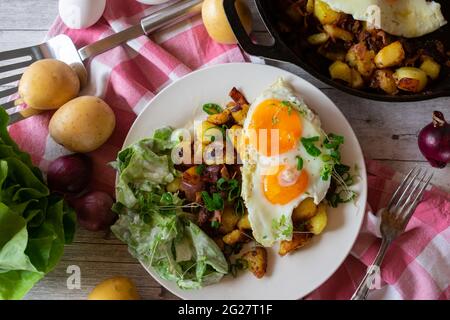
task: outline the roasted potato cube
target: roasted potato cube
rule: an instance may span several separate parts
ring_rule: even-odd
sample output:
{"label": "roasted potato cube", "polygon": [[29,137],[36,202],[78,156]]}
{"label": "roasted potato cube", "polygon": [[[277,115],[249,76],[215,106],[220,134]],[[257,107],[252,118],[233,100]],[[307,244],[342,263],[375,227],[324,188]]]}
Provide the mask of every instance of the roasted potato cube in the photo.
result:
{"label": "roasted potato cube", "polygon": [[248,213],[245,214],[245,215],[240,218],[237,225],[240,230],[251,230],[251,225],[248,217]]}
{"label": "roasted potato cube", "polygon": [[349,84],[351,83],[352,79],[351,69],[345,62],[339,61],[335,61],[329,68],[330,75],[332,79],[337,79],[342,80]]}
{"label": "roasted potato cube", "polygon": [[265,248],[261,247],[256,247],[255,249],[247,252],[242,255],[241,258],[242,259],[248,263],[249,270],[258,278],[262,278],[265,274],[267,269],[267,252]]}
{"label": "roasted potato cube", "polygon": [[337,27],[333,25],[324,25],[323,27],[325,31],[331,38],[336,39],[340,39],[344,41],[350,41],[353,39],[353,35],[349,32],[341,28]]}
{"label": "roasted potato cube", "polygon": [[197,140],[201,142],[203,145],[207,145],[215,141],[221,141],[223,140],[222,131],[217,126],[212,123],[208,121],[204,121],[201,123],[202,124],[197,126],[196,131],[196,136]]}
{"label": "roasted potato cube", "polygon": [[351,69],[351,86],[356,89],[359,89],[363,87],[364,85],[364,81],[361,75],[357,70],[353,69]]}
{"label": "roasted potato cube", "polygon": [[231,109],[231,113],[233,118],[237,124],[243,126],[245,119],[246,119],[249,108],[249,105],[247,104],[243,104],[245,105],[237,105],[232,108]]}
{"label": "roasted potato cube", "polygon": [[181,181],[182,179],[179,177],[177,177],[170,183],[166,185],[166,188],[167,192],[175,193],[176,192],[180,189]]}
{"label": "roasted potato cube", "polygon": [[322,233],[325,228],[327,224],[327,209],[326,204],[322,203],[320,203],[317,210],[317,214],[310,219],[308,221],[306,225],[307,226],[307,230],[311,232],[316,235]]}
{"label": "roasted potato cube", "polygon": [[279,252],[278,252],[280,256],[284,256],[289,253],[293,251],[306,245],[312,237],[312,234],[308,233],[294,233],[291,241],[287,241],[285,240],[280,242]]}
{"label": "roasted potato cube", "polygon": [[375,88],[379,88],[385,92],[391,95],[394,95],[398,93],[398,89],[396,85],[396,83],[393,77],[393,73],[391,70],[387,69],[382,69],[384,70],[376,70],[373,77],[371,85],[371,87]]}
{"label": "roasted potato cube", "polygon": [[314,0],[309,0],[307,1],[306,10],[309,15],[310,14],[314,13]]}
{"label": "roasted potato cube", "polygon": [[245,236],[243,232],[237,229],[225,235],[222,239],[225,244],[229,245],[233,245],[239,242],[243,242],[244,241],[246,236]]}
{"label": "roasted potato cube", "polygon": [[223,238],[217,237],[219,238],[213,238],[213,239],[221,251],[223,251],[225,247],[225,245],[222,239]]}
{"label": "roasted potato cube", "polygon": [[345,58],[347,62],[351,67],[355,67],[358,72],[364,77],[370,77],[376,68],[375,64],[373,60],[375,56],[375,52],[372,50],[368,50],[366,46],[362,42],[352,46],[347,53],[346,58]]}
{"label": "roasted potato cube", "polygon": [[304,200],[294,209],[292,216],[292,219],[294,223],[303,221],[307,220],[311,218],[316,214],[317,210],[317,206],[314,202],[314,198],[308,198]]}
{"label": "roasted potato cube", "polygon": [[207,121],[215,125],[222,125],[229,121],[230,120],[231,112],[229,109],[226,109],[220,113],[208,116]]}
{"label": "roasted potato cube", "polygon": [[330,37],[328,33],[319,33],[311,35],[307,39],[308,43],[312,45],[319,45],[323,44],[328,41],[328,40]]}
{"label": "roasted potato cube", "polygon": [[405,91],[416,93],[423,91],[426,86],[428,81],[427,74],[422,70],[418,68],[410,67],[404,67],[397,69],[393,76],[396,82],[398,88]]}
{"label": "roasted potato cube", "polygon": [[329,5],[320,0],[315,0],[314,3],[314,13],[315,17],[319,20],[322,25],[336,23],[340,19],[341,15],[340,13],[335,11],[331,9]]}
{"label": "roasted potato cube", "polygon": [[244,95],[237,89],[234,87],[233,87],[229,94],[229,95],[235,103],[239,105],[243,105],[245,104],[249,105],[249,103],[246,99]]}
{"label": "roasted potato cube", "polygon": [[420,67],[420,69],[424,71],[432,80],[436,80],[439,76],[441,67],[434,59],[430,57],[426,57],[422,63]]}
{"label": "roasted potato cube", "polygon": [[235,230],[235,228],[240,218],[235,212],[234,208],[230,206],[226,206],[222,214],[221,219],[221,225],[219,229],[219,231],[223,234],[227,234]]}
{"label": "roasted potato cube", "polygon": [[238,153],[240,153],[240,149],[242,141],[242,127],[238,125],[234,125],[229,129],[228,130],[228,137],[230,140],[232,144]]}
{"label": "roasted potato cube", "polygon": [[378,52],[374,59],[376,66],[381,69],[396,66],[400,64],[404,60],[405,56],[405,52],[402,45],[400,41],[395,41],[382,49]]}

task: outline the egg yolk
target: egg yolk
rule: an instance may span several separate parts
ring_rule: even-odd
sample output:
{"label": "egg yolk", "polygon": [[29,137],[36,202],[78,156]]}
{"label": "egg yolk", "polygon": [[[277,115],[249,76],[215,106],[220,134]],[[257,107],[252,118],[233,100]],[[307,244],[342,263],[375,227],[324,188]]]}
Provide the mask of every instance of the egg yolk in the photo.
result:
{"label": "egg yolk", "polygon": [[304,193],[308,185],[308,174],[306,170],[299,171],[295,168],[291,168],[285,165],[277,167],[273,174],[263,176],[262,181],[264,194],[267,200],[273,204],[285,205],[297,198]]}
{"label": "egg yolk", "polygon": [[246,136],[246,142],[254,146],[260,154],[267,156],[273,156],[285,153],[297,147],[302,133],[302,125],[300,115],[289,103],[274,99],[269,99],[258,105],[253,113],[249,126],[250,137]]}

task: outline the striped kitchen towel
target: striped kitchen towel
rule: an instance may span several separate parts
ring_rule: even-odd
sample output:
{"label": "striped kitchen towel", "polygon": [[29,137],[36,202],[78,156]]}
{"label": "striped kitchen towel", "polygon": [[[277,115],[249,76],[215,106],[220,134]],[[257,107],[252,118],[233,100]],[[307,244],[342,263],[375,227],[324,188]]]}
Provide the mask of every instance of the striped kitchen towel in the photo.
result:
{"label": "striped kitchen towel", "polygon": [[[214,64],[245,61],[246,57],[238,47],[219,45],[209,38],[199,16],[169,29],[155,34],[150,38],[144,36],[91,59],[87,66],[90,76],[90,83],[80,94],[101,96],[114,110],[118,124],[113,135],[105,145],[90,154],[94,162],[94,182],[92,188],[113,193],[115,173],[108,165],[116,156],[130,127],[138,114],[159,91],[174,81],[194,70]],[[388,252],[381,274],[381,288],[370,296],[375,299],[449,299],[450,265],[450,254],[449,250],[450,232],[449,226],[450,196],[433,190],[426,195],[425,201],[421,204],[408,227],[408,231],[395,242]],[[353,293],[367,266],[372,262],[380,242],[377,226],[380,220],[373,213],[385,202],[395,185],[395,172],[371,162],[369,166],[369,205],[374,210],[369,210],[360,236],[348,258],[330,279],[306,298],[311,299],[348,299]],[[145,6],[133,0],[108,0],[103,19],[87,30],[69,30],[58,17],[49,33],[49,37],[64,33],[71,37],[79,48],[138,22],[140,18],[158,10],[162,6]],[[46,112],[10,126],[10,133],[22,149],[30,153],[35,164],[45,171],[50,161],[69,152],[49,138],[48,125],[51,114]]]}
{"label": "striped kitchen towel", "polygon": [[[424,199],[419,205],[407,227],[406,232],[394,241],[388,251],[381,268],[381,276],[373,284],[379,289],[373,291],[369,294],[368,299],[387,299],[446,300],[450,299],[450,195],[434,187],[424,195]],[[374,161],[367,161],[368,177],[368,205],[364,223],[359,236],[350,254],[345,261],[331,278],[306,298],[309,299],[349,299],[356,289],[364,275],[368,266],[373,262],[381,243],[381,237],[379,229],[380,217],[374,213],[385,206],[403,177],[397,172]]]}

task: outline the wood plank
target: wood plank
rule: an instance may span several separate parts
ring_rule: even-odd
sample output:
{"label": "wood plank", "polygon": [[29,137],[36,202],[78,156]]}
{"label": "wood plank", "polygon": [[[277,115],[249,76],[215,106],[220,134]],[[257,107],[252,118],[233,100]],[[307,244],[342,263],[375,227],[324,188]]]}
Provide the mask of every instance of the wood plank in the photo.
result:
{"label": "wood plank", "polygon": [[[143,268],[139,263],[116,263],[86,262],[80,261],[74,262],[62,260],[51,273],[40,282],[27,294],[26,299],[51,299],[85,300],[94,287],[102,281],[115,276],[125,276],[131,279],[135,284],[139,293],[143,299],[178,299],[172,294],[158,284]],[[80,267],[80,274],[81,278],[80,289],[68,289],[67,284],[68,278],[71,274],[67,273],[68,267],[73,265]]]}
{"label": "wood plank", "polygon": [[32,0],[4,0],[0,2],[0,30],[22,30],[24,35],[29,30],[47,30],[51,25],[57,14],[58,8],[58,0],[38,0],[40,1]]}

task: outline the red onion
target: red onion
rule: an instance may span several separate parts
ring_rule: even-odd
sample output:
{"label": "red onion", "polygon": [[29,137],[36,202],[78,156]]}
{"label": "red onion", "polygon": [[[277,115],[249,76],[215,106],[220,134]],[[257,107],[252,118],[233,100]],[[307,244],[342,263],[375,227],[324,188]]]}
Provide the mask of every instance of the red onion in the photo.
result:
{"label": "red onion", "polygon": [[96,231],[105,230],[114,223],[117,217],[115,213],[113,213],[111,209],[113,205],[114,201],[106,192],[93,191],[88,193],[81,197],[68,199],[69,202],[76,212],[80,225],[90,231]]}
{"label": "red onion", "polygon": [[80,154],[74,154],[61,157],[55,160],[49,165],[47,177],[48,186],[53,191],[65,193],[78,193],[84,190],[87,186],[89,182],[91,174],[91,164],[90,160],[86,155]]}
{"label": "red onion", "polygon": [[446,122],[443,114],[436,110],[433,114],[433,122],[425,127],[419,134],[418,143],[419,143],[419,147],[422,153],[432,166],[438,168],[444,168],[450,161],[450,124]]}

